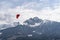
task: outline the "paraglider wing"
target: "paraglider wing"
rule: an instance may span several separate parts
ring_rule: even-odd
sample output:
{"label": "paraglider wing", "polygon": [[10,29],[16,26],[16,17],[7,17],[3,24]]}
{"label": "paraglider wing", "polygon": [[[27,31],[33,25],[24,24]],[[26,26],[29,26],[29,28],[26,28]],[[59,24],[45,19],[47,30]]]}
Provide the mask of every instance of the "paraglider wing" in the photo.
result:
{"label": "paraglider wing", "polygon": [[17,14],[16,17],[18,19],[20,15],[21,14]]}

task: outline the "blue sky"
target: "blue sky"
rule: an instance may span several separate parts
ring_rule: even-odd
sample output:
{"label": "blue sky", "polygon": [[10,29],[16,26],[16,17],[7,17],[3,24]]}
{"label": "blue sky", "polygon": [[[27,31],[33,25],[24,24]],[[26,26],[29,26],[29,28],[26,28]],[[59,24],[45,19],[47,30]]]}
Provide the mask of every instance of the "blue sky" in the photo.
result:
{"label": "blue sky", "polygon": [[0,0],[0,5],[2,5],[3,7],[3,5],[7,7],[9,7],[13,8],[17,6],[21,6],[25,4],[27,4],[33,2],[34,2],[38,5],[39,4],[41,6],[37,7],[37,5],[35,8],[30,6],[29,9],[31,7],[33,9],[41,9],[47,7],[55,8],[54,7],[54,6],[58,5],[56,6],[60,5],[60,0]]}
{"label": "blue sky", "polygon": [[[60,15],[60,0],[0,0],[0,23],[4,24],[2,23],[8,23],[12,22],[12,19],[14,23],[14,21],[19,21],[21,23],[26,20],[32,17],[35,17],[36,16],[42,19],[44,19],[56,21],[60,22],[60,17],[59,19]],[[21,14],[21,17],[17,20],[16,20],[15,16],[17,13]],[[2,16],[2,17],[1,18],[1,16]]]}

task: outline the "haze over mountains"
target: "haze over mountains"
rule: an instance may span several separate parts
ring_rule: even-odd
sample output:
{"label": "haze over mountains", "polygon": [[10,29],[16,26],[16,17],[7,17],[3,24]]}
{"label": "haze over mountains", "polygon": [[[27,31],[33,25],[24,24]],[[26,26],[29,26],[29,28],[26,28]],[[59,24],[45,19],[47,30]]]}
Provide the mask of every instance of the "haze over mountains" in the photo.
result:
{"label": "haze over mountains", "polygon": [[[0,40],[60,40],[60,22],[57,22],[48,20],[44,20],[37,18],[39,17],[33,17],[35,18],[31,18],[23,22],[25,23],[22,25],[17,22],[16,21],[17,25],[15,27],[11,27],[7,26],[6,27],[10,27],[2,30],[0,30]],[[6,26],[2,26],[4,27]]]}

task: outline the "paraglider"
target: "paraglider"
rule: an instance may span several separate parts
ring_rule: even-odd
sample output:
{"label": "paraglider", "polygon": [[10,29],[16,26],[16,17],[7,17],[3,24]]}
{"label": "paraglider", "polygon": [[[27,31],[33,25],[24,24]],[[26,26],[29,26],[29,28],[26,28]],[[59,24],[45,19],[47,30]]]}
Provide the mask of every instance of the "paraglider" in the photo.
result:
{"label": "paraglider", "polygon": [[20,15],[21,14],[16,14],[16,17],[17,25],[20,25],[18,17],[19,19]]}
{"label": "paraglider", "polygon": [[18,19],[20,15],[21,14],[16,14],[16,19]]}

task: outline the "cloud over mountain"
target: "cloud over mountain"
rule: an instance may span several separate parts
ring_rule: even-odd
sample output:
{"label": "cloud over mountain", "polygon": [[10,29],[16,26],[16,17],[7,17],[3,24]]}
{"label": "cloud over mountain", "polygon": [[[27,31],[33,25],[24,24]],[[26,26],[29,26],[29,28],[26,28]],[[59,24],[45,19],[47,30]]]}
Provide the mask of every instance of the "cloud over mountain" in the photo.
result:
{"label": "cloud over mountain", "polygon": [[[36,1],[38,0],[28,0],[30,1],[26,0],[16,0],[18,1],[14,0],[9,0],[11,1],[8,0],[4,0],[6,1],[1,1],[0,6],[1,4],[0,10],[1,8],[0,12],[1,16],[0,14],[0,20],[2,20],[2,22],[10,23],[14,23],[12,22],[19,21],[22,25],[23,23],[26,19],[32,18],[36,16],[42,19],[44,19],[56,21],[60,22],[60,18],[59,18],[60,16],[59,12],[60,14],[60,1],[58,0],[52,0],[54,1],[50,0],[45,0],[47,1],[41,0]],[[17,13],[21,14],[21,16],[17,21],[15,17]],[[0,23],[1,23],[1,22],[0,21]]]}

